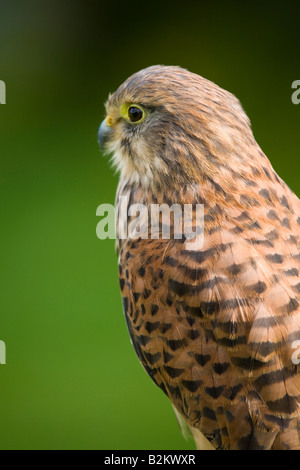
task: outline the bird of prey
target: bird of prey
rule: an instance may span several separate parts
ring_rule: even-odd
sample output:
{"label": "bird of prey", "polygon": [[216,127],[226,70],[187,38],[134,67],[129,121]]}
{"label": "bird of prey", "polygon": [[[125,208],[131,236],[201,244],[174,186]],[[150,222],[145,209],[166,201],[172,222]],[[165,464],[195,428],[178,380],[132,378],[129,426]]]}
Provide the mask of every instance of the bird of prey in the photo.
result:
{"label": "bird of prey", "polygon": [[[249,120],[236,97],[204,78],[179,67],[158,65],[146,68],[129,77],[107,100],[106,117],[99,129],[98,138],[100,146],[110,153],[120,173],[120,179],[116,197],[119,268],[119,278],[125,316],[131,340],[138,357],[148,374],[169,398],[178,416],[189,428],[195,439],[198,449],[300,449],[300,373],[297,352],[300,342],[300,278],[300,201],[274,170],[253,136]],[[192,207],[193,216],[197,205],[203,206],[202,243],[185,235],[177,238],[175,214],[169,218],[170,237],[161,236],[166,224],[160,209],[153,236],[150,222],[140,218],[136,224],[131,207],[170,207],[174,204]],[[193,217],[191,229],[196,229],[199,220]],[[128,222],[127,236],[119,233]]]}

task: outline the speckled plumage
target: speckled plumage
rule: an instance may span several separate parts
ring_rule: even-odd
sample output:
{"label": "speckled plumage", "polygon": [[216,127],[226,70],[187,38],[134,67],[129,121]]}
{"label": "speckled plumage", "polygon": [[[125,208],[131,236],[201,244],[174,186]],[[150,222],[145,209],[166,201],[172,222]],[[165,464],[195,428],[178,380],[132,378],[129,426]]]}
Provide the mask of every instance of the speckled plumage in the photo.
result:
{"label": "speckled plumage", "polygon": [[[127,196],[129,205],[142,202],[147,208],[152,204],[204,204],[204,246],[192,249],[185,239],[143,239],[129,236],[118,241],[120,285],[127,324],[134,348],[148,374],[170,399],[173,405],[191,428],[201,431],[216,449],[300,449],[300,367],[292,361],[293,342],[300,339],[299,275],[300,263],[300,201],[276,173],[253,137],[249,121],[236,98],[206,79],[177,67],[154,66],[139,72],[128,79],[108,100],[106,108],[111,121],[112,132],[106,143],[120,172],[120,181],[117,194],[117,206],[121,196]],[[132,126],[121,118],[119,108],[125,102],[140,104],[149,110],[149,117],[139,125]]]}

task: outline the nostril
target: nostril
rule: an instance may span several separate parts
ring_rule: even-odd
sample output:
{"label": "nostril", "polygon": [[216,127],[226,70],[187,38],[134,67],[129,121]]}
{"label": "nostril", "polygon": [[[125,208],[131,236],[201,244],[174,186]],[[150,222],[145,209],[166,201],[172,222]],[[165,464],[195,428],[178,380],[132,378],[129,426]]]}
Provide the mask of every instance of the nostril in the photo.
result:
{"label": "nostril", "polygon": [[113,119],[109,116],[107,116],[106,121],[107,125],[110,127],[111,127],[113,123]]}

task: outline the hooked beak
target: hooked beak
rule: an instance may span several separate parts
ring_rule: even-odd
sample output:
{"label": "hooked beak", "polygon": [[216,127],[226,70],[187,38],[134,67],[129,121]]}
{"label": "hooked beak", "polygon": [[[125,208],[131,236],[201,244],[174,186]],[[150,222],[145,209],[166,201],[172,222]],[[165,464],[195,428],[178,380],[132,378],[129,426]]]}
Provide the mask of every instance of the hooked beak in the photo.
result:
{"label": "hooked beak", "polygon": [[106,143],[108,142],[113,132],[113,130],[107,123],[107,118],[105,118],[102,122],[99,128],[98,133],[98,143],[100,147],[100,148],[104,152]]}

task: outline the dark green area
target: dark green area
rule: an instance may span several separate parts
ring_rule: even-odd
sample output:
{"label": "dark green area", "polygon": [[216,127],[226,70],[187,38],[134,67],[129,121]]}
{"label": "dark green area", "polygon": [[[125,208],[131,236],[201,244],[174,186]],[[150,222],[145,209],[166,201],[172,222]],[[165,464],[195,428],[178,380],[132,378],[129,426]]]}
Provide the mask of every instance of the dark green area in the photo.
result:
{"label": "dark green area", "polygon": [[180,65],[209,79],[232,92],[240,99],[252,122],[255,137],[279,174],[299,194],[300,105],[291,104],[292,82],[300,79],[299,2],[228,2],[216,1],[154,2],[38,1],[0,1],[0,77],[7,85],[7,105],[0,105],[0,157],[1,221],[0,240],[1,252],[0,339],[6,342],[8,364],[0,366],[0,449],[194,449],[194,443],[182,437],[168,400],[147,376],[138,361],[130,343],[121,307],[113,240],[101,241],[96,237],[96,207],[102,203],[113,203],[118,179],[97,147],[97,128],[104,116],[103,104],[109,92],[114,91],[127,76],[144,67],[155,64]]}

